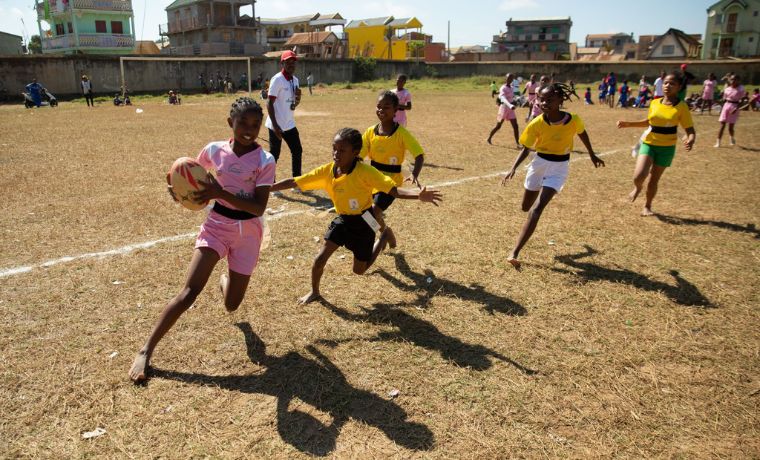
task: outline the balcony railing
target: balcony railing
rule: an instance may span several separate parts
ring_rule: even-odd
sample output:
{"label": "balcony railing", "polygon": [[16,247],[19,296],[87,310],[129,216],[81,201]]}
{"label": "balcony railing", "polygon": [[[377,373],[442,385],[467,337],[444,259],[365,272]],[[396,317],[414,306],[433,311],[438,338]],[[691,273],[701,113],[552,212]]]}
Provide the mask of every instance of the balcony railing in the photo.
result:
{"label": "balcony railing", "polygon": [[[69,5],[75,9],[97,10],[104,11],[127,12],[132,12],[132,0],[69,0]],[[68,13],[68,8],[65,7],[61,0],[50,0],[49,5],[49,9],[51,16]],[[45,14],[43,2],[37,5],[38,19],[44,19]]]}
{"label": "balcony railing", "polygon": [[[135,46],[133,36],[124,34],[79,34],[79,49],[90,48],[104,48],[133,49]],[[74,35],[69,34],[48,39],[43,39],[42,44],[43,50],[52,50],[76,48],[76,41]]]}
{"label": "balcony railing", "polygon": [[185,32],[202,28],[225,27],[223,26],[257,29],[258,25],[254,26],[248,24],[234,23],[232,19],[228,17],[216,17],[212,23],[209,17],[203,18],[196,16],[192,16],[173,20],[167,24],[163,24],[159,26],[159,32],[164,35]]}

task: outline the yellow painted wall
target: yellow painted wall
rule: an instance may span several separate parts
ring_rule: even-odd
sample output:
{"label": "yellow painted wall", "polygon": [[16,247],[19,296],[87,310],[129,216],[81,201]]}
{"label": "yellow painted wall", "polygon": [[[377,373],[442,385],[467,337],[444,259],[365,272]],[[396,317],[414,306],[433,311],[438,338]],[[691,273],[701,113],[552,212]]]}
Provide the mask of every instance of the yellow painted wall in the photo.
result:
{"label": "yellow painted wall", "polygon": [[[386,26],[363,26],[346,29],[348,36],[349,57],[352,58],[360,56],[365,57],[372,57],[380,59],[388,59],[388,43],[385,39]],[[406,60],[407,50],[407,45],[406,41],[397,40],[392,42],[392,60]]]}

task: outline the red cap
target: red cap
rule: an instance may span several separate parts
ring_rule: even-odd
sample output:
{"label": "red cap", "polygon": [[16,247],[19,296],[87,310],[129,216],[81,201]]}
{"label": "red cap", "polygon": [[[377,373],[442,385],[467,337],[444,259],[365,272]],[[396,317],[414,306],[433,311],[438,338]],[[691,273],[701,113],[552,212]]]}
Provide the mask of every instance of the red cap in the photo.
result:
{"label": "red cap", "polygon": [[281,62],[283,62],[289,59],[292,59],[297,60],[297,56],[294,52],[290,50],[285,50],[281,56]]}
{"label": "red cap", "polygon": [[687,65],[688,64],[683,63],[685,64],[681,64],[680,69],[681,67],[681,71],[682,70],[686,69]]}

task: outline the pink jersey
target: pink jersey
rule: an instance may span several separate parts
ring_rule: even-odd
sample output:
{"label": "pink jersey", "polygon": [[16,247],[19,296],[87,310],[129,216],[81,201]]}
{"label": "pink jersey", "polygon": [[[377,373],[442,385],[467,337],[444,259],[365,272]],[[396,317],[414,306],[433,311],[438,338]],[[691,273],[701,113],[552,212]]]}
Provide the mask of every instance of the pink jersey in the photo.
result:
{"label": "pink jersey", "polygon": [[[254,195],[254,191],[257,186],[272,185],[274,181],[276,164],[273,156],[259,146],[240,157],[233,152],[231,144],[232,140],[226,141],[212,142],[205,146],[198,155],[197,160],[206,170],[215,170],[217,180],[224,190],[244,199],[251,199]],[[217,200],[221,204],[232,209],[238,209],[223,200]]]}
{"label": "pink jersey", "polygon": [[723,95],[724,103],[719,118],[719,122],[733,124],[738,122],[740,101],[746,94],[743,86],[739,86],[735,88],[731,86],[727,86],[724,91]]}
{"label": "pink jersey", "polygon": [[506,84],[505,84],[503,85],[502,85],[499,91],[499,99],[502,101],[510,102],[511,104],[514,98],[514,92],[512,87]]}
{"label": "pink jersey", "polygon": [[708,79],[704,81],[704,88],[702,98],[706,100],[712,101],[713,99],[715,86],[717,81]]}
{"label": "pink jersey", "polygon": [[[399,100],[399,105],[404,106],[411,101],[411,94],[408,90],[404,89],[400,90],[396,89],[391,90],[396,94]],[[406,110],[398,110],[394,117],[394,121],[398,123],[403,126],[406,126],[407,122]]]}
{"label": "pink jersey", "polygon": [[536,92],[540,85],[540,83],[538,82],[532,82],[530,81],[526,84],[525,89],[526,94],[527,92],[528,98],[528,103],[532,103],[536,100],[537,96]]}

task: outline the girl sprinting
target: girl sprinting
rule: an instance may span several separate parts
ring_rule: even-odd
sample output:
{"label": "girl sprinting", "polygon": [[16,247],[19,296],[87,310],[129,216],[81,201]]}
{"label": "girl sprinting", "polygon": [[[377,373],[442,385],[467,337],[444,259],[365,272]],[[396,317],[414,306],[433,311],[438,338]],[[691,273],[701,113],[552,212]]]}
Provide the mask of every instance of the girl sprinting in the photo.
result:
{"label": "girl sprinting", "polygon": [[569,159],[576,133],[588,151],[594,167],[604,166],[604,162],[595,155],[583,123],[578,115],[561,110],[563,101],[570,99],[573,93],[570,87],[561,83],[555,83],[545,87],[539,92],[537,102],[541,107],[543,114],[532,121],[521,134],[520,139],[523,148],[511,168],[501,182],[503,186],[513,178],[519,165],[525,160],[531,150],[536,152],[536,156],[530,163],[524,184],[525,190],[522,202],[522,210],[528,213],[528,217],[507,260],[515,269],[520,270],[519,253],[534,232],[543,211],[552,199],[563,187],[569,173]]}
{"label": "girl sprinting", "polygon": [[488,135],[487,142],[491,145],[493,136],[501,127],[505,119],[510,121],[513,131],[516,145],[519,147],[519,131],[515,111],[515,105],[513,105],[514,91],[512,84],[515,78],[513,74],[509,73],[505,75],[505,83],[500,87],[499,94],[497,101],[499,107],[498,111],[496,124]]}
{"label": "girl sprinting", "polygon": [[233,132],[233,138],[228,141],[212,142],[202,149],[196,160],[206,169],[217,171],[217,179],[209,174],[205,190],[194,193],[197,202],[216,200],[200,230],[184,287],[166,306],[147,341],[138,353],[128,375],[136,384],[147,379],[148,366],[156,346],[181,315],[190,307],[204,288],[219,259],[228,258],[229,272],[221,276],[220,285],[227,311],[235,311],[243,300],[252,272],[257,264],[263,233],[261,220],[256,217],[264,214],[275,173],[275,158],[255,143],[262,124],[263,113],[261,107],[252,99],[243,96],[233,103],[227,121]]}
{"label": "girl sprinting", "polygon": [[387,230],[381,232],[379,238],[375,241],[375,228],[380,228],[373,211],[373,190],[379,190],[396,198],[409,199],[416,199],[436,205],[442,198],[440,192],[423,188],[419,192],[398,189],[395,182],[370,165],[363,162],[359,156],[362,149],[362,135],[356,129],[342,128],[334,137],[332,148],[332,161],[298,177],[279,181],[271,187],[271,192],[297,187],[303,191],[319,189],[325,190],[332,200],[338,215],[331,223],[324,237],[324,242],[312,266],[311,273],[311,291],[299,299],[299,303],[306,304],[321,298],[320,285],[325,266],[330,257],[340,246],[344,246],[354,253],[353,272],[362,275],[374,262],[388,242],[388,234]]}
{"label": "girl sprinting", "polygon": [[685,130],[687,135],[683,142],[685,149],[690,152],[695,140],[695,132],[693,125],[692,117],[687,104],[678,98],[681,78],[679,74],[669,73],[663,80],[663,97],[652,101],[649,108],[647,119],[635,122],[617,121],[617,128],[640,127],[647,127],[641,146],[638,150],[636,164],[633,178],[634,188],[629,195],[630,202],[635,201],[643,188],[644,181],[649,177],[646,193],[646,202],[642,211],[641,216],[650,216],[654,214],[652,210],[652,202],[656,195],[659,181],[665,171],[672,163],[675,153],[678,139],[677,128],[680,124]]}
{"label": "girl sprinting", "polygon": [[[379,94],[376,106],[376,113],[379,123],[366,129],[362,137],[361,158],[369,159],[372,166],[394,181],[395,186],[401,186],[405,180],[402,172],[402,168],[407,150],[414,159],[414,166],[410,177],[406,180],[420,188],[419,175],[424,164],[424,152],[418,141],[394,116],[399,103],[396,92],[388,91],[383,91]],[[396,237],[390,227],[386,227],[383,214],[395,200],[394,196],[378,189],[374,194],[373,200],[375,208],[374,212],[381,226],[380,231],[387,233],[388,243],[392,249],[396,246]]]}

